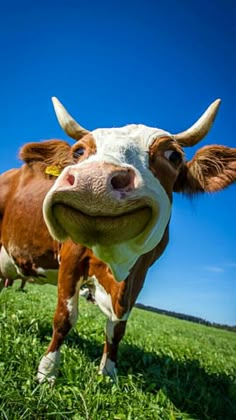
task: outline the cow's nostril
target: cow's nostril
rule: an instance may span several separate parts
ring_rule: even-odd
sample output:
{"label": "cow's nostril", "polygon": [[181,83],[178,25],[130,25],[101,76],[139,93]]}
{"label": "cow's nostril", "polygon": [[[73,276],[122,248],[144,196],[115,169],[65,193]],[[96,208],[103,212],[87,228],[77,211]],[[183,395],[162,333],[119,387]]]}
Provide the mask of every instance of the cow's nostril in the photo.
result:
{"label": "cow's nostril", "polygon": [[67,181],[70,185],[74,185],[75,179],[74,175],[70,174],[68,174],[67,177]]}
{"label": "cow's nostril", "polygon": [[130,171],[125,171],[127,172],[121,172],[115,175],[111,178],[111,183],[112,187],[116,190],[122,190],[127,189],[132,186],[132,177]]}

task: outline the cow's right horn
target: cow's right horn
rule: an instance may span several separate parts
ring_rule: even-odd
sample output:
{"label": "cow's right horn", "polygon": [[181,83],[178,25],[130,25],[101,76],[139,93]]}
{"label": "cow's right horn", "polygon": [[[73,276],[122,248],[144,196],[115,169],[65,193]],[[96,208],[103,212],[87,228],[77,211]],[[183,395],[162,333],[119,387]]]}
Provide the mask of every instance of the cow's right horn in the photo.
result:
{"label": "cow's right horn", "polygon": [[82,138],[85,134],[89,133],[89,131],[79,125],[67,111],[62,104],[56,97],[52,97],[52,100],[55,112],[60,125],[67,135],[76,140],[76,141]]}
{"label": "cow's right horn", "polygon": [[221,101],[222,100],[218,99],[211,104],[203,114],[197,121],[197,122],[188,129],[178,134],[174,135],[174,137],[180,145],[184,147],[193,146],[203,139],[210,129],[213,123],[220,105]]}

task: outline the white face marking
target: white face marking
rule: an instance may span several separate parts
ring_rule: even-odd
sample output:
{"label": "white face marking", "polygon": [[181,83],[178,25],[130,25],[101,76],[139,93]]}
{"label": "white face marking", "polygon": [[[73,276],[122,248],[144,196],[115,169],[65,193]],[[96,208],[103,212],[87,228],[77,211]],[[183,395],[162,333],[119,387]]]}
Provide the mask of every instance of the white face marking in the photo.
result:
{"label": "white face marking", "polygon": [[106,291],[99,283],[96,278],[94,278],[95,290],[95,298],[96,302],[101,310],[108,318],[111,321],[127,320],[129,316],[129,312],[128,312],[120,319],[117,317],[113,309],[111,297]]}
{"label": "white face marking", "polygon": [[[170,134],[162,130],[141,125],[131,125],[116,129],[99,129],[92,132],[97,148],[97,153],[90,158],[95,161],[100,160],[121,165],[132,165],[139,174],[143,182],[143,186],[139,191],[139,196],[148,196],[152,202],[153,216],[150,222],[143,232],[133,239],[124,243],[108,247],[97,245],[92,248],[96,256],[107,263],[118,281],[124,280],[128,275],[131,268],[140,256],[152,250],[161,240],[169,220],[171,211],[171,204],[166,192],[159,182],[149,169],[148,152],[153,140],[164,135],[169,136]],[[82,163],[86,164],[86,160]]]}
{"label": "white face marking", "polygon": [[45,380],[52,384],[54,383],[56,378],[58,374],[59,365],[60,361],[60,352],[59,350],[54,352],[50,352],[45,356],[41,359],[38,369],[37,378],[38,382],[41,383],[45,381]]}
{"label": "white face marking", "polygon": [[136,125],[132,124],[119,128],[97,129],[91,132],[92,135],[96,143],[97,152],[89,158],[92,161],[102,160],[108,162],[116,164],[130,164],[139,170],[144,166],[147,168],[148,156],[148,152],[153,140],[163,136],[171,136],[170,133],[160,129],[150,127],[140,124]]}

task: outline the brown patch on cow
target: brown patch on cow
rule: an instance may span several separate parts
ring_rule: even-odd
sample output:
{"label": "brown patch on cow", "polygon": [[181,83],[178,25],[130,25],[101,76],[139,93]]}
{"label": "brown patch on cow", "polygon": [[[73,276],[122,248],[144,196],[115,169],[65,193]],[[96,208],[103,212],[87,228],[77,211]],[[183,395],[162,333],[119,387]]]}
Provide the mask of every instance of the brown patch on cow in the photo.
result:
{"label": "brown patch on cow", "polygon": [[[71,147],[71,149],[70,153],[72,157],[74,163],[77,163],[82,161],[86,159],[91,155],[92,155],[96,153],[96,144],[92,134],[88,133],[90,134],[85,135],[84,137]],[[83,150],[83,154],[81,156],[80,153],[81,148]]]}
{"label": "brown patch on cow", "polygon": [[167,226],[163,236],[161,240],[157,246],[152,250],[145,254],[139,257],[139,258],[131,270],[129,275],[125,281],[119,294],[119,298],[117,303],[115,306],[117,313],[118,311],[117,304],[119,303],[120,307],[124,307],[127,309],[123,312],[125,313],[129,310],[131,310],[144,284],[144,281],[148,270],[153,263],[161,256],[165,249],[168,243],[169,239],[169,226]]}
{"label": "brown patch on cow", "polygon": [[[177,178],[180,168],[183,164],[184,154],[182,149],[178,143],[173,139],[169,137],[163,137],[155,140],[150,147],[149,152],[149,167],[154,176],[158,179],[165,190],[170,200],[172,199],[172,195],[173,187]],[[165,157],[165,152],[170,151],[176,152],[179,156],[179,160],[177,160],[177,163],[172,162]]]}

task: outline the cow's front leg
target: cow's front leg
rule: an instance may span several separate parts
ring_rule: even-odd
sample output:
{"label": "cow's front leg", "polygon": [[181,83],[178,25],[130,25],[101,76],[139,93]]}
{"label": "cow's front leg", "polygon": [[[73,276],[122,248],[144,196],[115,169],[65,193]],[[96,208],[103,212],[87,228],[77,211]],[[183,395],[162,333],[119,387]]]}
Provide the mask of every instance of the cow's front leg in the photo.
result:
{"label": "cow's front leg", "polygon": [[110,376],[116,383],[117,379],[117,359],[118,347],[121,340],[124,335],[127,321],[119,321],[121,320],[113,321],[108,318],[106,325],[106,339],[104,347],[103,354],[100,365],[99,372],[100,374]]}
{"label": "cow's front leg", "polygon": [[68,294],[65,290],[61,290],[58,297],[58,302],[56,310],[54,317],[53,326],[53,334],[52,339],[45,354],[41,360],[38,369],[37,379],[41,383],[46,379],[49,383],[53,384],[57,376],[59,367],[60,359],[60,348],[66,336],[70,330],[76,323],[78,316],[78,302],[79,288],[77,284],[72,293]]}
{"label": "cow's front leg", "polygon": [[58,301],[54,317],[53,326],[53,334],[52,339],[45,354],[41,360],[38,370],[37,378],[40,383],[46,379],[52,384],[55,380],[58,372],[60,357],[60,348],[66,336],[71,328],[76,324],[78,316],[78,299],[80,286],[85,272],[85,260],[82,259],[83,255],[83,249],[71,243],[66,243],[63,247],[61,253],[61,264],[58,277]]}

